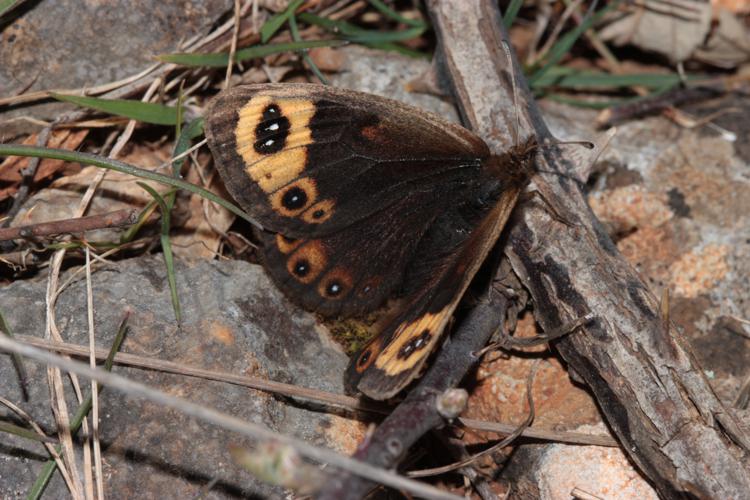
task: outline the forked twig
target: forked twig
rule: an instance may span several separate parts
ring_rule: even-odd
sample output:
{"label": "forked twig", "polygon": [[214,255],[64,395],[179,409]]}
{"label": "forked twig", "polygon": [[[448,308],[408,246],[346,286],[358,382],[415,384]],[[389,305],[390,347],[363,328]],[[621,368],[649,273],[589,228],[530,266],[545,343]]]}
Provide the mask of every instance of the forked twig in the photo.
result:
{"label": "forked twig", "polygon": [[462,468],[473,463],[482,457],[492,454],[510,444],[522,435],[523,431],[529,427],[535,417],[535,411],[533,399],[532,388],[534,378],[541,360],[537,360],[532,367],[526,382],[527,401],[529,408],[529,413],[526,419],[510,434],[499,442],[480,452],[455,463],[434,468],[415,471],[411,471],[406,475],[409,477],[424,477],[441,474]]}

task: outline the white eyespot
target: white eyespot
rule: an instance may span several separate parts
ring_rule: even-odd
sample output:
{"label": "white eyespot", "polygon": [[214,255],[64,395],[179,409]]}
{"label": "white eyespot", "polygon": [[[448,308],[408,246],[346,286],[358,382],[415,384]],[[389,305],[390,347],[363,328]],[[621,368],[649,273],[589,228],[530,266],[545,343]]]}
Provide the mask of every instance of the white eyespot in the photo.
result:
{"label": "white eyespot", "polygon": [[279,124],[277,123],[272,123],[271,125],[266,128],[266,130],[275,131],[279,129]]}
{"label": "white eyespot", "polygon": [[272,139],[268,139],[264,144],[264,146],[269,147],[274,144],[275,141]]}
{"label": "white eyespot", "polygon": [[337,284],[332,284],[330,287],[330,293],[332,293],[334,294],[339,292],[340,290],[340,286]]}

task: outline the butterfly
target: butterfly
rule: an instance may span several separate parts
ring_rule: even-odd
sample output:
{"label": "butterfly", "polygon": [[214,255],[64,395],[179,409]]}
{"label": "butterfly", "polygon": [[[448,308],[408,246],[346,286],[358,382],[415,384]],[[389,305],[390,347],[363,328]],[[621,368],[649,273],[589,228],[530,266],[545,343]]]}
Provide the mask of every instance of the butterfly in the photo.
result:
{"label": "butterfly", "polygon": [[255,231],[260,242],[260,260],[275,284],[296,304],[325,316],[358,316],[382,307],[389,298],[398,297],[398,311],[388,317],[378,334],[353,357],[345,376],[346,387],[378,400],[392,397],[419,375],[431,353],[436,350],[464,292],[495,243],[529,178],[537,143],[532,138],[499,155],[493,155],[481,138],[464,128],[416,108],[383,97],[317,84],[261,84],[235,87],[222,92],[206,107],[205,133],[219,172],[231,196],[264,227]]}

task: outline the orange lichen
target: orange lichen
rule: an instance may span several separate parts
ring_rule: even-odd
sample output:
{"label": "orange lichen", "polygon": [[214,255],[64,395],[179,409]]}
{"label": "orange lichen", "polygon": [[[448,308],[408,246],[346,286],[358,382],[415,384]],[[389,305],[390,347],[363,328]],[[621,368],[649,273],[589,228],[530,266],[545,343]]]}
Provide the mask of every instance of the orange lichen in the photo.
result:
{"label": "orange lichen", "polygon": [[692,298],[711,290],[725,277],[729,270],[726,258],[730,248],[726,245],[709,244],[700,250],[692,251],[682,255],[679,259],[670,266],[671,286],[675,295]]}

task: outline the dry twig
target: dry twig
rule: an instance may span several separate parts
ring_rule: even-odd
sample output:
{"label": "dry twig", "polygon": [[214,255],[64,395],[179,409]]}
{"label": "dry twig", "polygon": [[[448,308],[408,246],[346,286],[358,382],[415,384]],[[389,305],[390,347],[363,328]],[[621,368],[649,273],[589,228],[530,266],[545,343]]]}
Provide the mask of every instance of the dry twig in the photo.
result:
{"label": "dry twig", "polygon": [[0,229],[0,241],[22,238],[29,239],[66,234],[75,234],[97,229],[120,227],[133,224],[137,219],[137,211],[133,209],[123,209],[108,213],[62,220],[45,222],[23,226]]}

